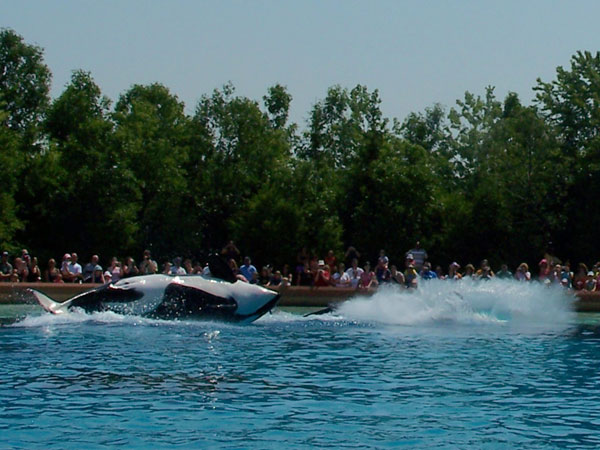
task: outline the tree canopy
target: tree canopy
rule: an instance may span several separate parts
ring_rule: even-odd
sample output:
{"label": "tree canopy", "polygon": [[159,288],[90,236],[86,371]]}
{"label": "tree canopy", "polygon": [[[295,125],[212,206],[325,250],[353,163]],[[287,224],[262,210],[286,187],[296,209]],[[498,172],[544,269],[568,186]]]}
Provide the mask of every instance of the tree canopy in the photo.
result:
{"label": "tree canopy", "polygon": [[356,246],[366,259],[374,259],[381,247],[393,258],[400,258],[418,239],[440,265],[460,257],[465,262],[488,258],[494,263],[533,261],[550,249],[567,258],[590,261],[599,256],[593,243],[600,218],[600,53],[576,52],[569,68],[558,67],[555,81],[537,81],[535,103],[524,106],[515,92],[500,100],[490,85],[481,96],[469,91],[451,107],[435,104],[402,120],[383,116],[379,91],[360,84],[351,88],[334,85],[312,107],[303,126],[288,121],[292,96],[282,83],[267,88],[261,103],[237,94],[231,82],[201,98],[190,115],[182,103],[164,84],[134,85],[113,102],[103,95],[91,73],[76,69],[60,96],[49,99],[50,73],[40,48],[27,43],[13,30],[0,30],[0,159],[5,177],[0,195],[0,245],[9,250],[27,246],[45,259],[71,249],[87,255],[100,252],[106,260],[113,255],[137,254],[149,247],[159,259],[180,256],[202,257],[232,239],[259,263],[292,264],[300,247],[323,256],[330,248],[341,256],[348,245]]}

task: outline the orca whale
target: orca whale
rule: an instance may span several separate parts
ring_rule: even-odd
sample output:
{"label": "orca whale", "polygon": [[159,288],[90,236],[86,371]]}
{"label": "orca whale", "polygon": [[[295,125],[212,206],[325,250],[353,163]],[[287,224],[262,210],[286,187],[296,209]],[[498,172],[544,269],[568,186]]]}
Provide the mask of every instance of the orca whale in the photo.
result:
{"label": "orca whale", "polygon": [[251,323],[271,310],[277,303],[280,296],[278,292],[235,279],[226,280],[198,275],[175,276],[163,275],[147,275],[122,279],[115,283],[107,284],[79,294],[61,303],[57,302],[38,290],[30,289],[39,304],[47,311],[54,314],[66,313],[73,308],[80,308],[87,312],[110,311],[121,314],[127,314],[160,319],[182,319],[193,318]]}

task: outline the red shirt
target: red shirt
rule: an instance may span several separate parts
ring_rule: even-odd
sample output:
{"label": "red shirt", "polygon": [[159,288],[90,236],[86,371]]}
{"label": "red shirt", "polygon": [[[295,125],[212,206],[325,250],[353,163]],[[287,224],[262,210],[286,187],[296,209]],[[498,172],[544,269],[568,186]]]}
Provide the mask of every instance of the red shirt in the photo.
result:
{"label": "red shirt", "polygon": [[330,284],[330,274],[326,267],[321,271],[323,272],[318,272],[315,278],[315,286],[329,286]]}

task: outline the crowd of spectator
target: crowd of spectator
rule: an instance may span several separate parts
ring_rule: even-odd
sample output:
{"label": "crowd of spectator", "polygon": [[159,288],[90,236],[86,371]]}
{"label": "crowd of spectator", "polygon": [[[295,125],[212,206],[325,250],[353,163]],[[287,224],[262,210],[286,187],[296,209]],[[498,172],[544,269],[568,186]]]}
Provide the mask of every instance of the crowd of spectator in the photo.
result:
{"label": "crowd of spectator", "polygon": [[[257,270],[249,256],[241,257],[241,252],[231,240],[222,250],[221,254],[236,278],[246,282],[272,287],[290,285],[320,287],[330,286],[353,289],[368,289],[384,284],[394,284],[410,289],[416,288],[420,282],[435,279],[454,281],[462,279],[488,280],[493,278],[512,279],[522,282],[538,281],[548,285],[556,285],[575,290],[600,291],[600,261],[589,269],[585,263],[579,263],[574,272],[568,262],[563,263],[553,256],[547,254],[539,263],[536,277],[532,276],[528,264],[523,261],[513,273],[506,264],[502,264],[496,273],[485,258],[477,268],[469,263],[463,267],[457,262],[451,263],[445,272],[440,265],[432,267],[426,250],[417,241],[414,247],[405,253],[402,265],[391,264],[385,250],[381,250],[374,265],[365,260],[360,267],[361,254],[353,247],[348,247],[341,262],[331,250],[322,259],[303,248],[298,252],[295,270],[291,270],[289,265],[283,265],[280,270],[266,264]],[[92,255],[88,262],[82,266],[76,253],[65,253],[59,265],[53,257],[47,263],[47,268],[41,272],[37,257],[30,255],[26,248],[9,263],[10,253],[3,251],[0,262],[0,282],[108,283],[132,276],[160,273],[168,275],[210,275],[209,265],[179,257],[164,262],[160,267],[152,257],[150,250],[145,250],[139,265],[130,255],[121,261],[116,257],[111,258],[106,267],[101,267],[99,255]]]}

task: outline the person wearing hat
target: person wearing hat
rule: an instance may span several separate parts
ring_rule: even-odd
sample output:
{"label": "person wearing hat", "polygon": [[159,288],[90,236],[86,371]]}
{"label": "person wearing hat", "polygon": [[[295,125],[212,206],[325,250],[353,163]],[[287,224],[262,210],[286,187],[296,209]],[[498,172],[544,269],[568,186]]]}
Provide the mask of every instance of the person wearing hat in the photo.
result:
{"label": "person wearing hat", "polygon": [[378,264],[375,270],[376,279],[379,284],[386,283],[390,282],[392,274],[388,267],[389,261],[388,257],[384,255],[381,255],[378,260]]}
{"label": "person wearing hat", "polygon": [[99,265],[98,264],[94,266],[94,268],[93,273],[91,279],[91,283],[101,284],[105,284],[106,282],[103,272],[103,268]]}
{"label": "person wearing hat", "polygon": [[417,286],[418,273],[417,273],[412,257],[410,259],[407,257],[405,262],[406,268],[404,272],[404,276],[405,282],[407,288],[416,288]]}
{"label": "person wearing hat", "polygon": [[314,285],[318,287],[329,286],[330,284],[330,276],[329,267],[326,265],[324,260],[318,260],[318,268],[314,280]]}
{"label": "person wearing hat", "polygon": [[596,289],[596,282],[595,275],[593,271],[588,271],[587,275],[587,279],[585,283],[585,290],[590,291],[595,291]]}
{"label": "person wearing hat", "polygon": [[0,263],[0,282],[10,282],[11,277],[13,272],[13,267],[8,261],[8,257],[9,255],[7,251],[3,251],[1,256]]}
{"label": "person wearing hat", "polygon": [[462,276],[458,271],[461,266],[456,262],[452,262],[449,266],[447,278],[449,280],[459,280],[463,277]]}

